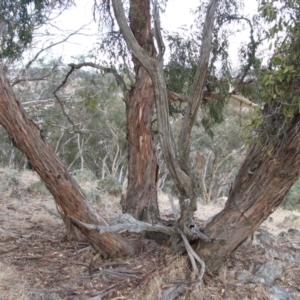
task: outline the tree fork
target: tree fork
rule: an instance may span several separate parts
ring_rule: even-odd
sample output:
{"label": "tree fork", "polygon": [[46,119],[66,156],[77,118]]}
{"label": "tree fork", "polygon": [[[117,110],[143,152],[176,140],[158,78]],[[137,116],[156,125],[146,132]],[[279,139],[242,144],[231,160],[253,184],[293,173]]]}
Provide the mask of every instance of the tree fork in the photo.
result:
{"label": "tree fork", "polygon": [[119,235],[114,233],[110,233],[100,236],[97,231],[88,229],[77,222],[72,221],[72,219],[87,223],[103,225],[107,225],[107,223],[100,215],[96,213],[92,206],[90,205],[80,187],[68,172],[64,165],[61,163],[55,153],[46,140],[38,127],[28,116],[20,104],[16,99],[11,87],[1,68],[0,71],[0,123],[6,130],[11,137],[15,146],[22,151],[30,162],[34,170],[38,173],[40,177],[52,194],[65,220],[65,224],[69,223],[75,226],[91,243],[104,257],[131,255],[134,253],[134,249]]}

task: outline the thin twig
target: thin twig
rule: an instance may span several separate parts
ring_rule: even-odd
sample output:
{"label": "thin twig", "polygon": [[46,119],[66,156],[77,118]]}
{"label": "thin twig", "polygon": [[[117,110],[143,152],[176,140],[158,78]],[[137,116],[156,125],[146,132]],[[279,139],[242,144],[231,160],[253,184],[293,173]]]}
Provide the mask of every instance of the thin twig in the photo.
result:
{"label": "thin twig", "polygon": [[190,258],[193,257],[192,261],[193,269],[194,271],[198,271],[197,266],[195,269],[193,263],[194,261],[194,264],[196,259],[199,263],[200,263],[201,267],[200,273],[198,278],[200,282],[204,274],[205,270],[205,262],[198,256],[190,245],[188,240],[187,238],[181,230],[180,228],[177,228],[178,233],[179,233],[183,240],[186,248],[188,252]]}
{"label": "thin twig", "polygon": [[48,213],[60,219],[62,219],[61,215],[58,213],[57,213],[54,211],[46,207],[45,205],[41,204],[39,206],[46,210]]}
{"label": "thin twig", "polygon": [[[37,52],[37,54],[27,63],[25,67],[21,72],[21,76],[22,76],[26,73],[24,72],[29,69],[29,68],[37,59],[43,52],[48,50],[56,46],[65,42],[71,37],[74,35],[78,34],[82,29],[88,25],[89,24],[81,26],[78,30],[77,30],[71,33],[63,39],[55,43],[51,44]],[[13,86],[18,83],[25,80],[19,79],[19,75],[18,78],[14,79],[11,85]]]}

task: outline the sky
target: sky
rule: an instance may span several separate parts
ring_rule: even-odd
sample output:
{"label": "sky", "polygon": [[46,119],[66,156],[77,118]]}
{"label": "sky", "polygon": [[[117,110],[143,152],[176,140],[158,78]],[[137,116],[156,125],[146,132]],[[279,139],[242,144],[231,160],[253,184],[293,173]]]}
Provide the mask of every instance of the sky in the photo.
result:
{"label": "sky", "polygon": [[[88,25],[83,29],[81,30],[81,34],[71,37],[68,42],[55,47],[52,52],[52,56],[62,56],[65,63],[69,63],[73,61],[72,55],[73,56],[85,55],[92,49],[99,36],[97,23],[93,19],[92,9],[94,1],[92,0],[87,0],[83,1],[76,1],[76,7],[73,7],[67,10],[53,22],[56,27],[62,29],[59,31],[54,29],[54,27],[48,28],[50,32],[57,35],[56,37],[49,37],[45,44],[61,40],[70,33],[75,31],[85,25]],[[161,15],[161,22],[162,28],[171,31],[175,31],[184,25],[190,26],[194,20],[194,16],[191,14],[191,10],[195,8],[200,1],[198,0],[185,0],[183,5],[183,0],[169,0],[166,9],[165,13]],[[236,45],[242,40],[247,38],[249,34],[241,33],[230,38],[232,57],[237,55]],[[257,9],[257,1],[245,1],[245,11],[251,13]],[[33,51],[30,55],[34,55]]]}

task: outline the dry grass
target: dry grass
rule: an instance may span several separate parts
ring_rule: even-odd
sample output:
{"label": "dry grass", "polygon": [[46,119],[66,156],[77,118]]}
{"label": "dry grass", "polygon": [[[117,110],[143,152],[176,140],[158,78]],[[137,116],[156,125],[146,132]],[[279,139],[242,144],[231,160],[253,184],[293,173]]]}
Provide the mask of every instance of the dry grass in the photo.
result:
{"label": "dry grass", "polygon": [[[125,236],[140,249],[135,257],[121,260],[107,261],[102,259],[93,251],[81,251],[88,245],[75,243],[66,239],[64,227],[62,221],[52,216],[39,205],[43,204],[56,212],[55,204],[51,196],[47,196],[29,193],[24,187],[13,187],[9,190],[0,192],[2,208],[0,212],[0,227],[10,231],[25,234],[35,233],[39,235],[31,239],[14,237],[0,233],[0,300],[20,299],[24,300],[43,299],[39,294],[57,292],[64,300],[68,297],[76,297],[83,299],[98,295],[107,289],[107,295],[102,299],[118,299],[155,300],[168,287],[182,283],[185,291],[176,299],[211,299],[215,300],[222,299],[234,300],[239,299],[269,299],[266,286],[242,284],[237,280],[235,275],[238,270],[249,270],[252,264],[264,263],[266,259],[263,250],[251,245],[239,248],[228,260],[217,277],[205,277],[198,291],[195,282],[196,275],[192,273],[186,257],[175,254],[166,246],[160,245],[139,235],[129,235]],[[284,237],[280,237],[279,233],[292,227],[300,230],[300,218],[287,223],[285,218],[293,214],[300,217],[299,212],[292,212],[279,209],[271,215],[272,221],[266,220],[262,226],[279,237],[276,251],[292,252],[291,245]],[[298,263],[288,264],[285,270],[285,277],[275,284],[281,287],[287,289],[300,298],[300,270]],[[120,213],[119,199],[110,195],[102,195],[102,202],[96,209],[107,218],[112,218]],[[219,206],[204,205],[197,212],[196,217],[204,223],[223,208]],[[103,270],[114,271],[124,268],[134,273],[136,278],[109,275],[109,273],[96,276],[91,276],[99,273],[100,266]],[[24,171],[19,174],[23,182],[28,186],[39,179],[35,173],[28,171]],[[170,214],[170,205],[167,195],[159,194],[159,203],[162,214]],[[83,188],[94,187],[96,183],[82,183]],[[16,190],[22,198],[16,198],[11,194],[12,190]],[[6,171],[0,168],[0,186],[2,176]],[[178,202],[175,198],[174,203],[178,208]]]}

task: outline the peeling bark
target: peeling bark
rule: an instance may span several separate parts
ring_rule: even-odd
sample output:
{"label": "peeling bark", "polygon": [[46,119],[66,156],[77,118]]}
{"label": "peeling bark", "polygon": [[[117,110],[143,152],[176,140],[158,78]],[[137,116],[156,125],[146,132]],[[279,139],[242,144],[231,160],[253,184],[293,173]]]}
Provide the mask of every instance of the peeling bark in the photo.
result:
{"label": "peeling bark", "polygon": [[[129,92],[125,94],[127,129],[128,155],[128,183],[126,195],[122,197],[121,205],[122,203],[123,212],[129,213],[137,219],[150,223],[156,223],[160,220],[157,199],[158,167],[158,163],[155,145],[153,144],[152,122],[154,103],[154,99],[152,81],[148,73],[138,60],[133,56],[133,60],[135,73],[135,83]],[[155,57],[155,49],[151,32],[151,25],[150,4],[150,0],[131,0],[129,17],[131,29],[137,41],[147,54],[151,57]]]}
{"label": "peeling bark", "polygon": [[58,206],[66,225],[77,228],[104,257],[131,255],[134,253],[134,249],[117,234],[106,234],[100,236],[96,230],[90,230],[76,221],[77,220],[87,223],[103,225],[107,225],[106,221],[94,210],[87,200],[80,187],[68,172],[65,166],[59,160],[54,151],[44,137],[36,124],[28,117],[20,104],[16,99],[12,91],[11,87],[2,70],[0,68],[0,123],[6,130],[11,137],[15,146],[21,150],[26,156],[32,167],[39,175],[42,180],[53,195],[55,201]]}
{"label": "peeling bark", "polygon": [[[211,0],[208,6],[208,10],[206,18],[202,44],[201,56],[197,73],[191,97],[189,99],[188,117],[192,118],[192,120],[186,120],[181,136],[185,134],[188,136],[182,137],[179,144],[180,149],[180,159],[178,156],[176,145],[172,133],[169,120],[168,96],[163,71],[163,58],[161,54],[156,58],[151,58],[141,46],[135,37],[127,22],[121,0],[112,0],[113,7],[115,16],[123,36],[129,48],[132,52],[135,58],[147,71],[152,79],[157,113],[157,117],[159,136],[164,160],[177,187],[180,195],[181,204],[186,198],[190,198],[191,204],[188,209],[189,211],[188,218],[192,219],[194,211],[196,210],[196,200],[194,190],[194,185],[186,158],[188,153],[190,132],[198,110],[200,101],[203,95],[204,83],[206,79],[207,69],[212,41],[211,36],[214,24],[214,16],[218,2],[217,0]],[[155,28],[155,32],[160,32],[160,28]],[[154,24],[159,25],[159,21]],[[157,13],[156,18],[159,17]]]}

